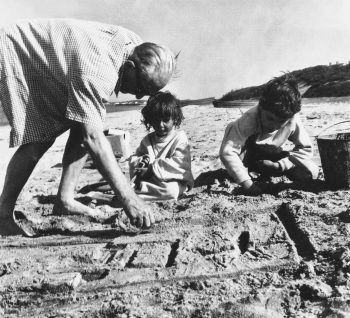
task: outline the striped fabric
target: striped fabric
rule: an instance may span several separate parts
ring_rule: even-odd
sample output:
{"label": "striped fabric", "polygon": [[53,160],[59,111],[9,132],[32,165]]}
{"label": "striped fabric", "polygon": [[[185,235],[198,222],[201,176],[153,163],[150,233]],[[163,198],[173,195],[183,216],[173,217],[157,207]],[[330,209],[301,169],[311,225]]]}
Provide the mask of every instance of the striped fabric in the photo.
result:
{"label": "striped fabric", "polygon": [[79,20],[60,19],[40,20],[20,21],[1,30],[0,35],[0,98],[2,106],[12,128],[10,135],[10,147],[33,142],[43,142],[53,139],[66,130],[70,128],[71,120],[92,125],[102,129],[106,111],[103,104],[110,96],[114,90],[119,91],[122,68],[125,60],[135,46],[141,43],[140,38],[132,32],[119,26]]}

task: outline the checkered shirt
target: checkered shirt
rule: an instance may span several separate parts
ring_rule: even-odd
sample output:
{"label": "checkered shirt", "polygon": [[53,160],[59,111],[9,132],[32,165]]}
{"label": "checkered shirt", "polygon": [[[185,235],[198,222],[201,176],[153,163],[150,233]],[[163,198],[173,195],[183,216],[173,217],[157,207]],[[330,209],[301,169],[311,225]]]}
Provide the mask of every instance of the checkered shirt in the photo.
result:
{"label": "checkered shirt", "polygon": [[60,19],[21,21],[4,28],[0,32],[0,98],[2,106],[11,126],[10,141],[10,147],[16,146],[32,142],[45,142],[53,139],[71,127],[73,121],[92,125],[98,129],[102,129],[106,113],[103,102],[107,100],[114,90],[119,91],[121,76],[124,62],[130,54],[133,48],[141,42],[140,38],[132,32],[119,26],[79,20]]}

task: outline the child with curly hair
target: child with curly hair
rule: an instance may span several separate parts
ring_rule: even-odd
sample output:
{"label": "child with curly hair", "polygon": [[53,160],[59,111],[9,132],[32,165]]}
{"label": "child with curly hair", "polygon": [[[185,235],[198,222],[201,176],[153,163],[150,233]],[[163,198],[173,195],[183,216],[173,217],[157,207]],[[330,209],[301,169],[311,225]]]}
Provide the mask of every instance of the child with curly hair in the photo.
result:
{"label": "child with curly hair", "polygon": [[149,98],[146,105],[142,110],[143,122],[148,131],[153,127],[153,131],[144,137],[136,151],[136,154],[132,156],[129,164],[131,180],[136,193],[145,200],[164,200],[177,199],[185,192],[193,187],[193,176],[191,170],[191,162],[190,147],[185,132],[177,129],[184,119],[179,100],[169,92],[160,92]]}
{"label": "child with curly hair", "polygon": [[[227,126],[220,150],[220,157],[229,174],[233,177],[235,181],[242,186],[246,194],[253,195],[260,195],[263,191],[260,185],[253,182],[249,172],[256,172],[263,176],[278,176],[284,174],[293,181],[301,181],[318,178],[318,167],[312,160],[313,155],[312,142],[301,121],[298,113],[301,109],[301,97],[296,79],[288,74],[281,78],[277,78],[268,82],[264,88],[258,105],[245,112],[241,117]],[[295,145],[291,151],[284,151],[288,140]]]}

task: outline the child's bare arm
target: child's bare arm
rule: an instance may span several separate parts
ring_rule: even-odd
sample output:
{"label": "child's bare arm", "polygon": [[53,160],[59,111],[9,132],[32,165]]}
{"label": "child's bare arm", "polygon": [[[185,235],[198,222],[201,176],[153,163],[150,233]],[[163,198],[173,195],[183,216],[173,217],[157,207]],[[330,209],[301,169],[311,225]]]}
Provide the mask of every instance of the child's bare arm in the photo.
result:
{"label": "child's bare arm", "polygon": [[232,141],[228,140],[229,141],[224,141],[221,147],[220,152],[220,158],[225,167],[229,174],[233,177],[234,181],[240,184],[244,181],[251,179],[248,173],[247,169],[244,165],[237,152],[237,148]]}
{"label": "child's bare arm", "polygon": [[242,148],[246,143],[249,137],[257,133],[257,110],[254,108],[243,114],[243,115],[235,121],[231,123],[226,127],[224,137],[221,145],[220,152],[220,158],[228,172],[233,178],[236,183],[240,184],[244,181],[251,179],[246,168],[243,163],[239,156],[242,152]]}

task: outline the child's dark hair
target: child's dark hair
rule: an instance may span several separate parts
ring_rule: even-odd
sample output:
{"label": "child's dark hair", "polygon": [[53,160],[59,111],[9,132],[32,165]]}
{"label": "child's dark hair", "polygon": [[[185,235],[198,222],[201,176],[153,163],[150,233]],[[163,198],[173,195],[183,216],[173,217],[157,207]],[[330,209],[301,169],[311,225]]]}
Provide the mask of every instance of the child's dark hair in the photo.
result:
{"label": "child's dark hair", "polygon": [[279,78],[275,78],[268,82],[265,86],[263,90],[262,95],[259,101],[259,107],[269,111],[282,118],[290,118],[301,110],[301,96],[298,87],[298,82],[291,74],[287,74]]}
{"label": "child's dark hair", "polygon": [[146,127],[147,130],[149,130],[157,120],[163,120],[167,122],[168,120],[172,119],[175,127],[179,127],[183,121],[184,117],[181,109],[180,102],[174,95],[167,91],[168,92],[159,92],[153,96],[149,97],[146,105],[141,111],[144,119],[142,121]]}

